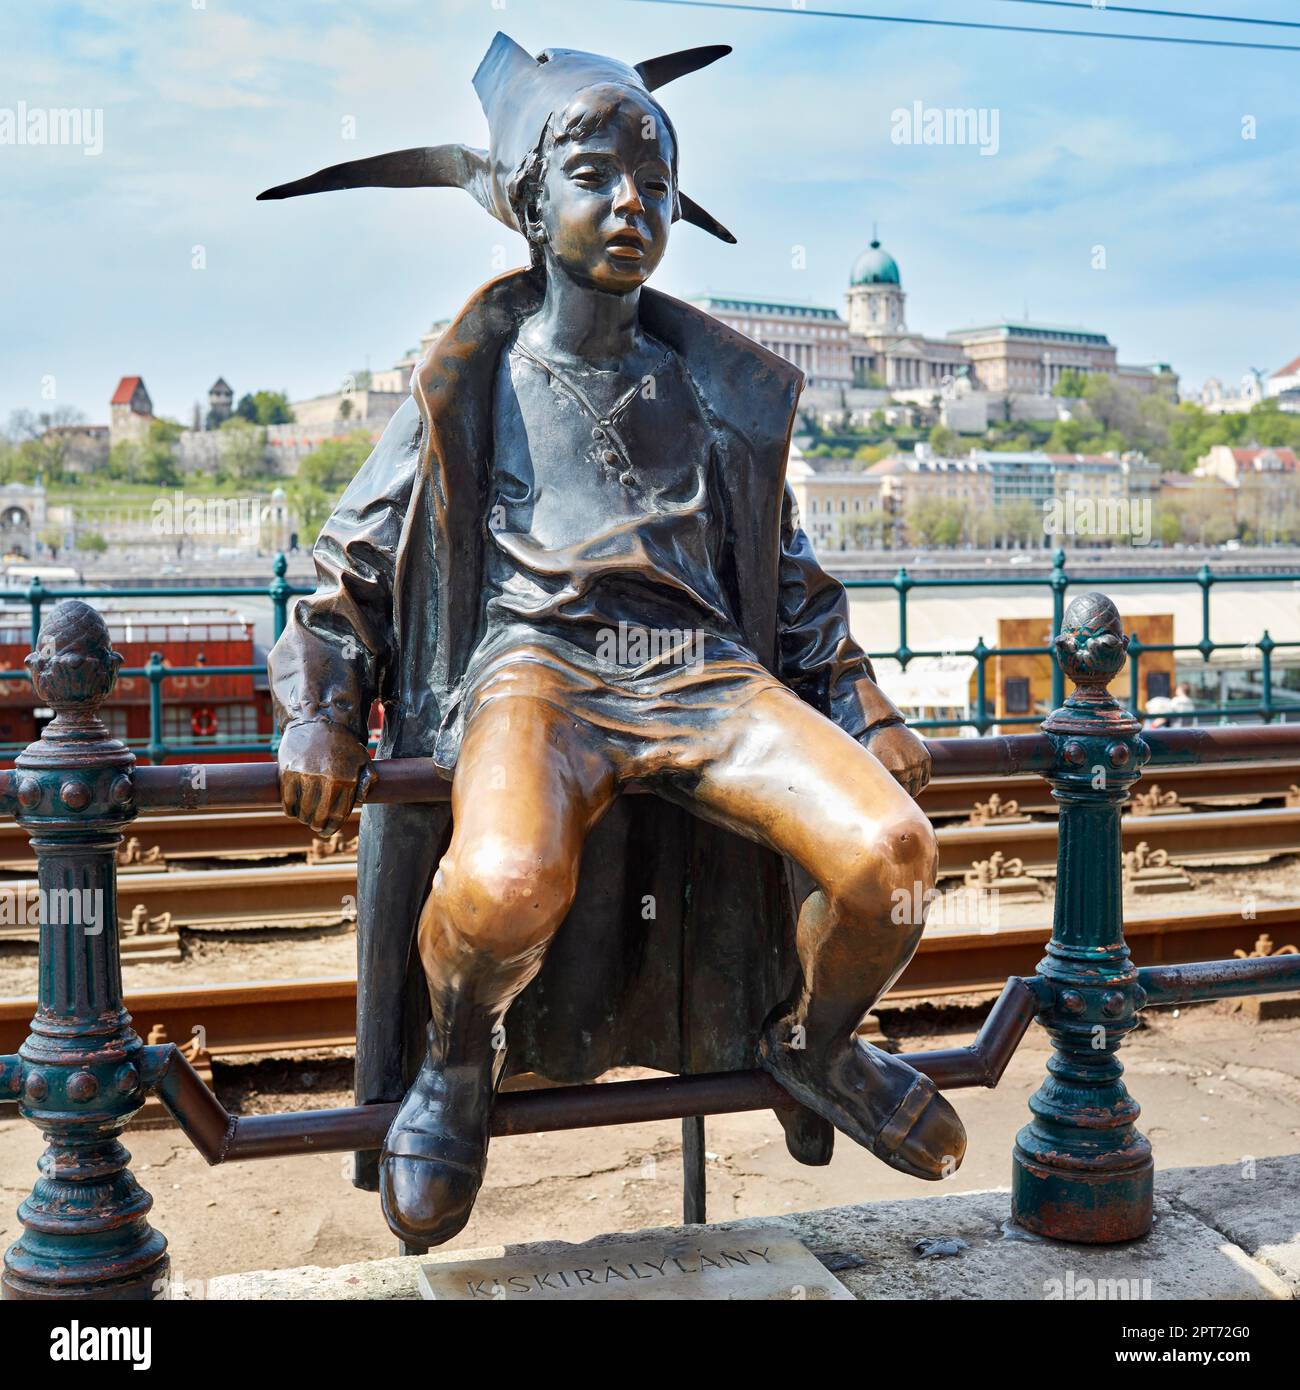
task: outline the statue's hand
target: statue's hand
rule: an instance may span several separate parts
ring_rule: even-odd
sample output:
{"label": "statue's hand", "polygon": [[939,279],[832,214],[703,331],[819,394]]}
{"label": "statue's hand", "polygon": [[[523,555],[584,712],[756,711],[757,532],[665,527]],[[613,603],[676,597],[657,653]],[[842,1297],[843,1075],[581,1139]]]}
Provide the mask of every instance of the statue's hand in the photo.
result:
{"label": "statue's hand", "polygon": [[348,730],[324,720],[290,725],[283,734],[278,753],[280,792],[283,811],[312,828],[318,835],[327,836],[341,828],[374,776],[367,750]]}
{"label": "statue's hand", "polygon": [[894,723],[881,726],[868,734],[864,741],[866,747],[913,798],[917,798],[931,779],[931,758],[923,740],[903,723]]}

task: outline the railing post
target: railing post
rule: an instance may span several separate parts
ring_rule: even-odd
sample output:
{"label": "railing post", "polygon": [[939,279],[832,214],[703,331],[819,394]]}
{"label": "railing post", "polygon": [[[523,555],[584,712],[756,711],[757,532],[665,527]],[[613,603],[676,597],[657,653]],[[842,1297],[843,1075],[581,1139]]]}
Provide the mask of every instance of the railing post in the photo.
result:
{"label": "railing post", "polygon": [[41,609],[45,597],[43,587],[39,575],[33,577],[27,592],[27,599],[30,609],[30,627],[33,650],[37,647],[42,618]]}
{"label": "railing post", "polygon": [[1049,778],[1060,809],[1057,883],[1052,937],[1038,971],[1047,1001],[1040,1016],[1055,1047],[1045,1080],[1028,1103],[1034,1119],[1018,1134],[1013,1157],[1013,1218],[1028,1229],[1053,1238],[1088,1243],[1107,1243],[1137,1238],[1151,1229],[1153,1166],[1149,1142],[1134,1127],[1140,1109],[1125,1088],[1117,1048],[1135,1025],[1143,997],[1123,934],[1120,809],[1148,754],[1137,719],[1120,707],[1106,688],[1123,667],[1127,644],[1115,606],[1102,594],[1090,593],[1071,602],[1055,645],[1057,660],[1077,687],[1041,726],[1055,747],[1055,764]]}
{"label": "railing post", "polygon": [[[1065,570],[1066,554],[1064,548],[1058,548],[1053,555],[1053,565],[1049,580],[1052,592],[1053,607],[1052,630],[1050,639],[1053,644],[1062,630],[1065,597],[1068,587],[1068,577]],[[1052,703],[1054,709],[1059,709],[1065,701],[1064,677],[1059,660],[1053,662],[1051,675],[1052,683]]]}
{"label": "railing post", "polygon": [[1261,676],[1262,692],[1261,715],[1262,722],[1266,724],[1271,722],[1274,712],[1272,693],[1272,653],[1276,645],[1266,628],[1258,645],[1261,655]]}
{"label": "railing post", "polygon": [[[287,559],[282,551],[276,555],[273,567],[274,575],[269,591],[273,607],[273,628],[274,640],[278,641],[287,626],[287,609],[291,586],[286,581],[287,567]],[[280,732],[273,719],[270,743],[270,751],[273,757],[277,754],[280,740]]]}
{"label": "railing post", "polygon": [[912,656],[908,645],[908,593],[915,583],[909,576],[905,567],[899,567],[893,582],[898,594],[898,623],[899,637],[895,656],[902,668],[905,670]]}
{"label": "railing post", "polygon": [[1136,632],[1130,634],[1127,652],[1130,671],[1130,707],[1132,712],[1140,718],[1146,703],[1142,697],[1140,681],[1141,654],[1144,649],[1139,636]]}
{"label": "railing post", "polygon": [[286,579],[287,569],[287,558],[282,552],[277,554],[273,564],[274,577],[268,591],[273,607],[273,638],[277,641],[283,633],[287,622],[287,609],[290,587]]}
{"label": "railing post", "polygon": [[16,761],[14,787],[20,823],[29,829],[38,865],[40,916],[39,1000],[30,1035],[20,1050],[16,1086],[20,1113],[37,1125],[48,1143],[33,1191],[18,1209],[24,1231],[6,1253],[2,1292],[6,1298],[63,1299],[150,1299],[167,1277],[166,1241],[146,1221],[153,1201],[125,1167],[130,1157],[118,1138],[146,1097],[148,1060],[123,1004],[115,890],[115,859],[123,825],[134,816],[132,754],[108,733],[97,715],[121,664],[100,614],[74,599],[55,606],[43,624],[35,652],[27,660],[38,695],[57,715]]}
{"label": "railing post", "polygon": [[146,668],[146,676],[150,683],[150,733],[147,751],[150,762],[155,765],[161,765],[166,755],[166,746],[164,738],[162,707],[162,683],[165,672],[165,665],[162,653],[156,651],[151,653]]}
{"label": "railing post", "polygon": [[977,663],[976,704],[976,730],[980,737],[986,736],[992,723],[988,716],[987,681],[987,665],[989,650],[984,643],[981,634],[972,652]]}

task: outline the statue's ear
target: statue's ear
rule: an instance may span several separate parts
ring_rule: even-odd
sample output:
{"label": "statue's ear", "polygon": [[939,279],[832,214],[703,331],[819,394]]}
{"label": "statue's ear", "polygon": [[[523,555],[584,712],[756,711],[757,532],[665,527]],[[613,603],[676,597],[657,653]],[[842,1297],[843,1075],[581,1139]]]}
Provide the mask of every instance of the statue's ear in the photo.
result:
{"label": "statue's ear", "polygon": [[539,246],[545,243],[547,238],[541,213],[540,200],[545,195],[540,180],[533,183],[531,192],[520,208],[523,224],[521,229],[530,246]]}

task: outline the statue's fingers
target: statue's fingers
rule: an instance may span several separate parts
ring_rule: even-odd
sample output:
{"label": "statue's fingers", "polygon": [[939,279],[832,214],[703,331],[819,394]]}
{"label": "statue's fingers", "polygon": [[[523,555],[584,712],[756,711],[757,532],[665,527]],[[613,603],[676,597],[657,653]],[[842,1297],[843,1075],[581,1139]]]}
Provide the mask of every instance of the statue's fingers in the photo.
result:
{"label": "statue's fingers", "polygon": [[279,783],[281,804],[285,814],[293,818],[297,818],[301,789],[298,773],[283,769],[280,774]]}
{"label": "statue's fingers", "polygon": [[351,811],[354,792],[354,787],[349,783],[343,783],[336,786],[332,792],[323,797],[314,828],[323,835],[332,835],[342,826]]}
{"label": "statue's fingers", "polygon": [[321,781],[318,777],[309,777],[304,780],[301,792],[297,814],[299,819],[310,827],[315,829],[315,818],[322,792]]}

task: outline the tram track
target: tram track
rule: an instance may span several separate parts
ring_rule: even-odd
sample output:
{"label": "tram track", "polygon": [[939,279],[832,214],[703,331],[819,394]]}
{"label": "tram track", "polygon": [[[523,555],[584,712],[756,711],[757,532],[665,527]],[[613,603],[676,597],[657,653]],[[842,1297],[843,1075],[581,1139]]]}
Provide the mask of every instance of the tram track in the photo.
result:
{"label": "tram track", "polygon": [[[126,1003],[140,1036],[184,1044],[196,1040],[212,1058],[233,1060],[267,1058],[300,1052],[351,1048],[355,1042],[356,978],[336,976],[220,984],[200,983],[127,991]],[[883,1002],[885,1008],[997,995],[1010,975],[1032,975],[1051,933],[1047,922],[988,931],[928,929],[911,964]],[[1128,914],[1125,934],[1136,965],[1177,964],[1208,959],[1230,959],[1236,954],[1283,954],[1300,948],[1300,901],[1290,901],[1249,911],[1220,909],[1197,913]],[[36,1004],[35,998],[0,998],[0,1053],[16,1052],[27,1035]]]}
{"label": "tram track", "polygon": [[[325,861],[199,868],[144,864],[126,867],[118,874],[118,905],[125,954],[140,954],[181,929],[263,928],[338,924],[356,918],[356,860],[345,842]],[[1124,853],[1180,867],[1257,863],[1300,852],[1300,807],[1125,815],[1120,828]],[[997,820],[981,825],[942,825],[937,828],[940,879],[962,879],[991,890],[1004,886],[1008,875],[1030,887],[1055,875],[1058,829],[1055,820]],[[36,879],[13,878],[0,882],[0,940],[35,940],[39,926],[28,905],[37,900]],[[197,828],[191,819],[187,828],[193,837]]]}
{"label": "tram track", "polygon": [[[207,811],[198,821],[192,812],[140,816],[125,828],[124,867],[191,863],[220,860],[245,861],[327,854],[328,847],[307,827],[275,810]],[[1281,809],[1288,796],[1300,805],[1300,762],[1257,762],[1237,764],[1209,764],[1164,768],[1154,771],[1135,786],[1129,814],[1140,814],[1143,801],[1155,788],[1166,802],[1172,792],[1175,806],[1197,811],[1253,806]],[[935,779],[923,793],[919,803],[932,820],[942,822],[978,819],[994,792],[1002,812],[1014,802],[1017,814],[1054,818],[1057,810],[1047,781],[1035,774],[1019,774],[997,778],[949,777]],[[14,820],[0,821],[0,872],[27,873],[36,869],[26,829]],[[354,813],[340,834],[344,844],[357,837],[360,813]]]}

